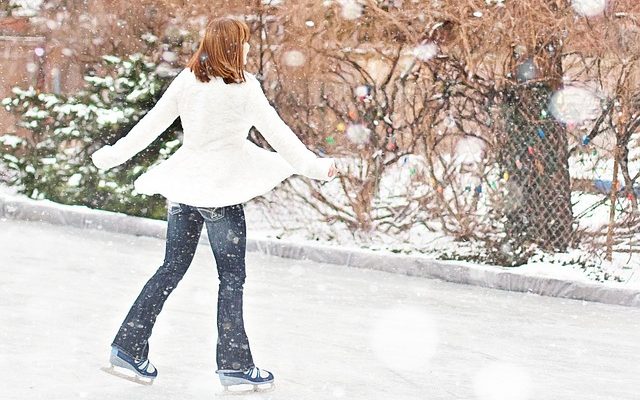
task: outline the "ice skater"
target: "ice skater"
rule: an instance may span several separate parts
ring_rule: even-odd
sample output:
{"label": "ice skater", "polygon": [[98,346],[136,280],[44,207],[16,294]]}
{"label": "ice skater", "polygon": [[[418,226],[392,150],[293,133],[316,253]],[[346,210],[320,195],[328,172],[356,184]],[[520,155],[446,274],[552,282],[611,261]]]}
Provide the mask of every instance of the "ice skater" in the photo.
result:
{"label": "ice skater", "polygon": [[[334,159],[318,157],[306,147],[282,120],[266,98],[256,77],[244,70],[249,50],[249,28],[243,21],[229,17],[220,17],[209,22],[197,50],[185,67],[173,80],[153,108],[122,138],[112,145],[105,145],[91,155],[94,165],[104,170],[120,165],[148,146],[180,116],[184,133],[182,146],[168,159],[150,169],[134,181],[136,192],[149,195],[160,194],[168,200],[166,245],[164,262],[147,282],[133,304],[111,344],[110,372],[127,371],[140,383],[151,384],[159,372],[149,360],[149,340],[155,322],[166,300],[184,276],[194,257],[202,228],[206,224],[208,238],[218,268],[217,341],[216,356],[218,376],[226,391],[230,385],[251,384],[254,390],[264,383],[273,388],[274,375],[269,371],[255,367],[243,321],[243,286],[245,279],[246,226],[243,203],[270,190],[292,174],[300,174],[313,179],[329,181],[338,174]],[[269,151],[253,144],[247,137],[251,126],[256,127],[276,152]]]}

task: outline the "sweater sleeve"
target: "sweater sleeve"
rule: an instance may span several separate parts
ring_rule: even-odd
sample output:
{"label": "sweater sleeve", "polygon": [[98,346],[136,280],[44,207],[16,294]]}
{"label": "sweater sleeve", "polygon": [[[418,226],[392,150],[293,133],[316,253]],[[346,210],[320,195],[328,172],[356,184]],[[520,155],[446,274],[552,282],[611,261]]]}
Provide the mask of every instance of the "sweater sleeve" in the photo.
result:
{"label": "sweater sleeve", "polygon": [[169,127],[179,115],[178,104],[180,94],[182,91],[182,81],[184,78],[187,70],[185,67],[173,80],[152,109],[146,113],[130,131],[127,135],[121,138],[112,145],[105,145],[91,155],[92,160],[97,167],[101,169],[109,169],[123,163],[144,149]]}
{"label": "sweater sleeve", "polygon": [[301,174],[313,179],[329,181],[334,177],[328,177],[329,169],[334,162],[333,158],[321,158],[307,148],[296,135],[280,117],[268,100],[263,91],[258,80],[249,74],[247,82],[251,87],[247,110],[254,125],[274,149],[278,153],[296,170]]}

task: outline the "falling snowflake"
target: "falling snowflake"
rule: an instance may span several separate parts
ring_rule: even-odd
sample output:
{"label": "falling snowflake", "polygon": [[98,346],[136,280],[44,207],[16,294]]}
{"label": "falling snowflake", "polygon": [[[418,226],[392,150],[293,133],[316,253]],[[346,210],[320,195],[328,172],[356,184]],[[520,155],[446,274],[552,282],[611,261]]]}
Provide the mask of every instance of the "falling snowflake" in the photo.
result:
{"label": "falling snowflake", "polygon": [[536,65],[532,59],[528,59],[522,63],[517,67],[516,75],[519,82],[525,82],[534,79],[538,76],[537,71]]}
{"label": "falling snowflake", "polygon": [[288,66],[295,67],[299,67],[305,64],[306,60],[305,55],[301,52],[297,50],[291,50],[284,53],[283,59],[284,63]]}
{"label": "falling snowflake", "polygon": [[459,140],[455,147],[455,155],[458,162],[465,163],[469,163],[480,162],[482,159],[485,146],[484,142],[478,138],[470,137],[464,137]]}
{"label": "falling snowflake", "polygon": [[361,17],[363,11],[362,9],[362,5],[355,0],[341,0],[340,3],[342,7],[341,13],[342,17],[349,20],[353,20]]}
{"label": "falling snowflake", "polygon": [[57,29],[61,26],[60,25],[58,21],[49,19],[49,20],[46,21],[46,25],[48,29],[53,30]]}
{"label": "falling snowflake", "polygon": [[349,140],[356,144],[360,144],[367,143],[369,140],[371,130],[365,126],[361,124],[354,124],[347,127],[346,134]]}
{"label": "falling snowflake", "polygon": [[169,51],[164,51],[162,55],[162,59],[168,62],[172,62],[176,61],[178,57],[177,56],[175,52]]}
{"label": "falling snowflake", "polygon": [[450,114],[445,117],[443,122],[447,128],[455,128],[456,126],[456,121],[452,114]]}
{"label": "falling snowflake", "polygon": [[422,61],[427,61],[435,57],[438,53],[438,46],[434,43],[430,42],[416,46],[413,50],[413,55],[418,59]]}
{"label": "falling snowflake", "polygon": [[603,13],[605,9],[607,4],[607,0],[572,0],[572,6],[577,13],[589,17],[593,17]]}
{"label": "falling snowflake", "polygon": [[360,98],[364,98],[370,95],[370,89],[369,87],[365,85],[360,85],[362,86],[358,86],[355,90],[355,93],[356,97]]}
{"label": "falling snowflake", "polygon": [[565,123],[580,123],[586,120],[595,118],[600,113],[600,104],[599,100],[594,93],[587,89],[573,86],[568,86],[554,93],[550,100],[549,108],[553,116],[558,120]]}

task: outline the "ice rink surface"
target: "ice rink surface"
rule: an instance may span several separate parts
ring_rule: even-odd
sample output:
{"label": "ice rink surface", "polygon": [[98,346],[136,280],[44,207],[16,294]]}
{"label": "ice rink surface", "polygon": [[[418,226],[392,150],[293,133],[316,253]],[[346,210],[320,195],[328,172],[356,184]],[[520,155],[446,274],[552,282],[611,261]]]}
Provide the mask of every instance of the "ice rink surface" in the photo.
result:
{"label": "ice rink surface", "polygon": [[[245,323],[256,365],[275,373],[275,391],[227,398],[314,400],[318,399],[417,399],[522,400],[595,399],[635,400],[640,399],[640,309],[502,291],[380,272],[248,253],[244,303]],[[165,304],[150,341],[150,359],[160,372],[153,386],[143,386],[103,373],[99,368],[107,365],[111,341],[138,292],[164,260],[164,240],[24,221],[0,220],[0,398],[4,400],[22,399],[116,399],[120,400],[213,399],[221,389],[215,370],[217,274],[211,248],[201,245],[187,274]]]}

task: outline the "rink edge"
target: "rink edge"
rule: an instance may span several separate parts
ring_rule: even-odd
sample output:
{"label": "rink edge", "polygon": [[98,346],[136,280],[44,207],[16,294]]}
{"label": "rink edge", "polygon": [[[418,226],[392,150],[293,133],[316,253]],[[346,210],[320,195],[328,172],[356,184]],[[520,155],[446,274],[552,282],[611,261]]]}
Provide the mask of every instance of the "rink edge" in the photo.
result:
{"label": "rink edge", "polygon": [[[438,279],[450,282],[503,290],[530,293],[539,295],[635,307],[640,307],[640,290],[607,286],[606,284],[601,284],[514,273],[505,268],[476,265],[463,265],[454,262],[440,261],[417,255],[387,254],[365,249],[349,249],[334,246],[269,239],[259,239],[247,237],[247,251],[287,258],[335,264],[402,274],[412,276]],[[142,236],[165,238],[167,222],[101,210],[96,210],[83,206],[64,205],[46,200],[35,200],[23,197],[0,194],[0,218],[42,222]],[[200,242],[208,245],[207,235],[201,235]]]}

